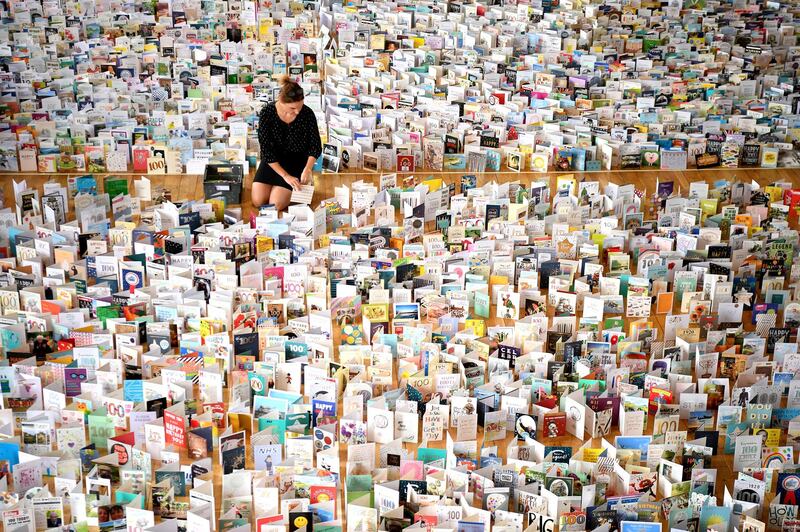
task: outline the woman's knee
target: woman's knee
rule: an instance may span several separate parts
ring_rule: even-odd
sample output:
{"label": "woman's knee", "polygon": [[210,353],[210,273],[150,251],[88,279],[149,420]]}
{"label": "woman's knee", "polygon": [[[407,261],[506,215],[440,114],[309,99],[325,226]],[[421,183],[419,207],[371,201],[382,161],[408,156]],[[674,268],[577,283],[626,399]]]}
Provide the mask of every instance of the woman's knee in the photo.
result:
{"label": "woman's knee", "polygon": [[271,192],[269,199],[269,203],[275,206],[278,211],[283,211],[287,209],[290,203],[291,197],[291,190],[280,187],[274,187]]}
{"label": "woman's knee", "polygon": [[251,202],[253,207],[258,208],[268,203],[269,203],[269,198],[270,192],[269,188],[262,186],[256,186],[254,185],[251,191]]}
{"label": "woman's knee", "polygon": [[275,206],[278,211],[283,211],[287,209],[288,209],[289,203],[290,203],[288,198],[284,199],[282,198],[272,202]]}

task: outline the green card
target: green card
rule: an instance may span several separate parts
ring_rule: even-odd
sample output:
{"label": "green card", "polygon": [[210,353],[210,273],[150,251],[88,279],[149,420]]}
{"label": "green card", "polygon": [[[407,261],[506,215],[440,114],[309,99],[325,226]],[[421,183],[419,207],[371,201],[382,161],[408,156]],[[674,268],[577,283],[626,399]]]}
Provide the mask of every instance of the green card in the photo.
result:
{"label": "green card", "polygon": [[104,187],[105,191],[109,194],[109,198],[112,199],[120,195],[125,195],[129,194],[128,178],[118,177],[110,177],[105,180]]}
{"label": "green card", "polygon": [[89,414],[88,419],[90,441],[98,448],[107,449],[107,440],[116,436],[116,429],[112,417],[108,415],[107,408],[103,407]]}

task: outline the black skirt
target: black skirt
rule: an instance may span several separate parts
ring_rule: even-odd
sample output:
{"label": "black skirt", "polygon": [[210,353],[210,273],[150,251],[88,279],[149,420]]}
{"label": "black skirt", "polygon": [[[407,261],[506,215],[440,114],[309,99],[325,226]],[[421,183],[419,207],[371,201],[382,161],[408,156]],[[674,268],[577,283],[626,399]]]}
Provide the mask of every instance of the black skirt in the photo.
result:
{"label": "black skirt", "polygon": [[[308,155],[299,153],[287,153],[280,156],[277,161],[285,171],[289,175],[299,180],[308,160]],[[258,169],[254,178],[254,182],[291,189],[293,188],[267,163],[262,160],[259,165]]]}

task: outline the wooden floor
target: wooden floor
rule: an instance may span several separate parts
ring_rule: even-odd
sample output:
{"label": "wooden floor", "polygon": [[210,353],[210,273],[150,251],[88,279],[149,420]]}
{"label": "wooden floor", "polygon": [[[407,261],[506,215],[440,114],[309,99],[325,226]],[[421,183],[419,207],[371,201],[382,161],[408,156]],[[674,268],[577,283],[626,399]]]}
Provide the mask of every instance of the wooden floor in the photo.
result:
{"label": "wooden floor", "polygon": [[[609,182],[620,184],[631,184],[649,194],[655,193],[657,180],[662,182],[673,181],[675,191],[686,191],[692,181],[703,181],[711,183],[721,180],[756,182],[763,186],[774,182],[785,181],[796,184],[800,182],[800,168],[756,169],[732,169],[715,168],[711,169],[678,171],[626,170],[578,173],[574,172],[523,173],[509,172],[484,173],[478,176],[478,186],[492,181],[503,182],[519,181],[525,183],[549,180],[554,187],[557,175],[574,174],[577,180],[598,181],[603,185]],[[203,189],[202,175],[148,175],[154,190],[160,186],[171,192],[173,201],[203,199]],[[317,206],[321,200],[334,197],[334,188],[359,180],[378,185],[380,173],[353,171],[348,173],[330,174],[316,174],[314,180],[315,190],[312,208]],[[51,180],[66,184],[68,174],[18,174],[0,173],[0,190],[7,206],[13,206],[13,195],[12,180],[18,181],[25,179],[29,186],[39,186]],[[398,185],[409,176],[415,176],[419,180],[432,176],[441,178],[447,183],[455,183],[458,193],[460,178],[467,172],[420,172],[412,174],[398,174]],[[252,171],[245,181],[242,197],[242,212],[246,218],[253,210],[250,201],[250,191],[253,175]],[[115,175],[128,177],[130,182],[141,177],[141,173],[121,173]],[[102,178],[108,174],[97,174],[100,191],[102,191]]]}
{"label": "wooden floor", "polygon": [[[702,181],[712,183],[720,179],[754,181],[763,186],[778,181],[789,181],[795,186],[800,185],[800,170],[782,169],[771,170],[757,169],[711,169],[700,171],[666,172],[654,171],[620,171],[587,173],[575,175],[577,179],[624,184],[631,183],[648,194],[652,194],[655,190],[657,177],[660,181],[675,181],[675,190],[686,190],[691,182]],[[171,191],[173,200],[200,199],[203,193],[202,179],[198,176],[173,175],[149,176],[154,187],[163,186]],[[378,184],[378,175],[373,173],[351,173],[353,174],[319,175],[315,178],[316,188],[313,206],[324,199],[333,197],[334,187],[360,179]],[[9,175],[0,175],[6,207],[13,207],[12,178],[18,181],[24,176],[29,186],[38,186],[50,179],[54,179],[66,184],[66,175],[19,174]],[[710,467],[718,469],[717,495],[720,505],[725,485],[731,491],[736,475],[732,468],[733,456],[720,454],[714,457]],[[551,178],[554,186],[556,174],[544,174],[491,173],[479,177],[478,185],[493,179],[500,181],[520,180],[526,183]],[[432,175],[444,178],[446,182],[456,182],[457,190],[462,172],[448,173],[419,173],[420,178]],[[585,441],[570,436],[545,441],[547,444],[581,446]],[[498,443],[498,455],[505,459],[510,438]],[[346,473],[347,457],[344,445],[341,450],[341,479]],[[663,338],[664,316],[654,314],[651,318],[659,328]],[[221,482],[215,482],[216,501],[219,505],[221,497]],[[490,319],[489,324],[513,324],[512,320]],[[249,200],[250,177],[245,186],[244,198]],[[215,479],[220,481],[221,473],[219,466],[215,464]],[[432,447],[444,448],[444,441],[430,443]],[[483,431],[479,429],[478,441],[480,450],[483,437]],[[248,205],[243,205],[245,217],[253,209]],[[652,417],[650,415],[646,435],[652,431]],[[613,444],[613,436],[619,433],[615,428],[609,439]],[[131,179],[138,178],[140,174],[130,174]],[[252,457],[248,456],[248,466],[252,466]],[[719,444],[724,447],[724,436]],[[455,438],[455,430],[451,430],[451,435]],[[183,462],[188,463],[188,457],[184,457]],[[745,320],[748,329],[750,320]],[[766,512],[761,519],[766,521]],[[398,176],[399,183],[403,177]],[[682,421],[682,429],[686,428]],[[347,515],[340,511],[339,515]]]}

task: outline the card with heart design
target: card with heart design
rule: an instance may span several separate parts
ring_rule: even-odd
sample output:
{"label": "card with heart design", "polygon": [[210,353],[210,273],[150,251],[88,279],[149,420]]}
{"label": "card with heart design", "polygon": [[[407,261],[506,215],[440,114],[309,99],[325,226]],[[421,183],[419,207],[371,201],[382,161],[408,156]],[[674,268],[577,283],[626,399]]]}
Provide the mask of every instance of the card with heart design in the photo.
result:
{"label": "card with heart design", "polygon": [[63,426],[58,429],[56,433],[57,445],[58,450],[71,456],[78,457],[80,449],[86,445],[84,425],[73,425],[71,426]]}
{"label": "card with heart design", "polygon": [[643,148],[641,151],[641,168],[660,168],[660,152],[658,148]]}

